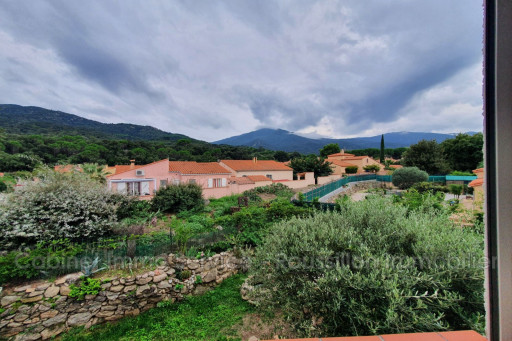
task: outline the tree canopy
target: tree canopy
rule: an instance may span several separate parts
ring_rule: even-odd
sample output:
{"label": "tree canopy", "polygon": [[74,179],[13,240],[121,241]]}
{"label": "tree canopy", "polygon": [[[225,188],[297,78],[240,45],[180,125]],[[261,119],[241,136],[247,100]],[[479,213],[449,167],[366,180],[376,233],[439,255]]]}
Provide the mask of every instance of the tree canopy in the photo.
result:
{"label": "tree canopy", "polygon": [[448,164],[442,148],[435,140],[427,141],[428,140],[423,140],[412,146],[404,153],[403,160],[403,164],[408,167],[416,167],[426,172],[431,175],[442,174],[447,174],[449,171],[449,166]]}
{"label": "tree canopy", "polygon": [[294,172],[294,174],[304,172],[314,172],[315,179],[321,176],[326,176],[332,174],[331,164],[324,159],[312,154],[305,157],[299,158],[295,158],[291,160],[290,165]]}
{"label": "tree canopy", "polygon": [[453,139],[449,139],[442,142],[441,145],[446,156],[449,165],[452,170],[463,171],[470,171],[477,168],[480,162],[483,161],[483,133],[478,133],[472,136],[467,134],[459,134]]}
{"label": "tree canopy", "polygon": [[336,143],[332,143],[324,146],[320,151],[320,155],[325,158],[329,155],[332,154],[338,153],[340,152],[340,148],[338,144]]}

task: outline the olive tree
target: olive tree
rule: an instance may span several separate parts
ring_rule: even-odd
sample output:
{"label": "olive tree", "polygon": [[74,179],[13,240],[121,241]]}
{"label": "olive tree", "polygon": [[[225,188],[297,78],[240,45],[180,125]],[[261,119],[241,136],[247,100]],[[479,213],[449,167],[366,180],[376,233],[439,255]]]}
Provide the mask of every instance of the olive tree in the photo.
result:
{"label": "olive tree", "polygon": [[417,183],[428,181],[428,174],[424,171],[423,171],[416,167],[404,167],[394,171],[392,177],[392,181],[393,185],[398,187],[401,189],[407,189]]}

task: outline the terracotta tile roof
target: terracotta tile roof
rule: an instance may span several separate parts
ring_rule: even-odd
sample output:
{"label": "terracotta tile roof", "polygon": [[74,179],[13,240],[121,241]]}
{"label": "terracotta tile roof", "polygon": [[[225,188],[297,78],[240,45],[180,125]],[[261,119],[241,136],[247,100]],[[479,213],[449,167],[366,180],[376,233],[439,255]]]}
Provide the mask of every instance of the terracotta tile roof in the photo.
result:
{"label": "terracotta tile roof", "polygon": [[210,162],[200,163],[193,161],[169,161],[169,171],[184,174],[230,174],[230,172],[226,169],[215,162]]}
{"label": "terracotta tile roof", "polygon": [[479,179],[472,180],[469,184],[468,186],[471,187],[475,187],[482,186],[484,181],[484,179],[482,178],[477,178]]}
{"label": "terracotta tile roof", "polygon": [[364,159],[369,157],[367,156],[350,156],[352,157],[347,157],[343,159],[345,160],[359,160]]}
{"label": "terracotta tile roof", "polygon": [[328,155],[328,159],[330,157],[337,157],[342,156],[351,157],[355,156],[354,154],[346,153],[340,153],[342,152]]}
{"label": "terracotta tile roof", "polygon": [[246,177],[255,182],[271,181],[273,180],[265,176],[261,175],[251,175]]}
{"label": "terracotta tile roof", "polygon": [[232,169],[236,171],[292,171],[292,169],[284,164],[273,160],[223,160],[220,161]]}
{"label": "terracotta tile roof", "polygon": [[0,177],[3,177],[4,175],[4,173],[0,172]]}
{"label": "terracotta tile roof", "polygon": [[345,167],[356,166],[356,165],[350,163],[343,160],[329,159],[327,159],[327,161],[332,163],[333,164],[341,167]]}
{"label": "terracotta tile roof", "polygon": [[399,168],[403,168],[403,166],[401,165],[389,165],[390,168],[399,169]]}
{"label": "terracotta tile roof", "polygon": [[484,168],[479,168],[472,171],[472,172],[476,174],[477,173],[479,173],[484,172]]}
{"label": "terracotta tile roof", "polygon": [[110,175],[115,175],[143,167],[144,165],[116,165],[112,167],[109,167],[109,170],[114,172]]}
{"label": "terracotta tile roof", "polygon": [[247,177],[230,177],[229,180],[230,183],[235,183],[241,185],[248,184],[252,184],[256,183]]}

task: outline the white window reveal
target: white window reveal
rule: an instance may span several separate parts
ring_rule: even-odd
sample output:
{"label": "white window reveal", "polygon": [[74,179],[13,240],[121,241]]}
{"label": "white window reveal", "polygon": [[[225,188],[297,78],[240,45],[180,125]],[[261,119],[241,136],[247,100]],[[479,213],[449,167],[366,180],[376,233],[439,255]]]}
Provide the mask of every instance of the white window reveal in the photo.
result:
{"label": "white window reveal", "polygon": [[160,180],[160,188],[168,186],[167,185],[167,179],[162,179],[164,180]]}
{"label": "white window reveal", "polygon": [[178,179],[176,179],[173,181],[174,185],[179,185],[180,184],[180,180]]}
{"label": "white window reveal", "polygon": [[226,187],[227,185],[227,179],[226,178],[222,178],[222,187]]}
{"label": "white window reveal", "polygon": [[213,188],[213,180],[215,179],[210,179],[212,178],[208,179],[208,188]]}
{"label": "white window reveal", "polygon": [[120,182],[118,183],[117,184],[117,192],[120,193],[126,193],[126,183],[124,182]]}
{"label": "white window reveal", "polygon": [[141,185],[141,195],[150,195],[149,184],[148,180],[140,183]]}
{"label": "white window reveal", "polygon": [[189,183],[196,184],[196,180],[195,179],[191,179],[190,178]]}

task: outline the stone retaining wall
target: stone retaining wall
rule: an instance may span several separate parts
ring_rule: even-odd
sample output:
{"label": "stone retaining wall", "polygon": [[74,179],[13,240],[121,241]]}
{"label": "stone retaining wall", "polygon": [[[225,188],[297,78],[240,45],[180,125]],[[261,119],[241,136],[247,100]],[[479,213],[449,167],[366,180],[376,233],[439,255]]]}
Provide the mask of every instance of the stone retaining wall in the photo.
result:
{"label": "stone retaining wall", "polygon": [[[225,252],[208,258],[198,259],[176,258],[173,254],[169,255],[166,264],[144,274],[128,278],[115,277],[103,283],[101,291],[96,295],[88,295],[81,301],[69,296],[70,286],[81,278],[81,273],[68,275],[51,282],[39,282],[35,284],[12,288],[3,293],[0,302],[3,311],[0,315],[0,337],[18,340],[45,340],[57,335],[73,327],[84,325],[86,328],[103,322],[117,320],[127,316],[134,316],[154,307],[159,302],[165,300],[176,301],[188,294],[201,294],[230,276],[246,268],[246,262],[242,259],[237,258],[231,253]],[[180,280],[175,276],[181,271],[190,271],[191,275],[188,279]]]}

